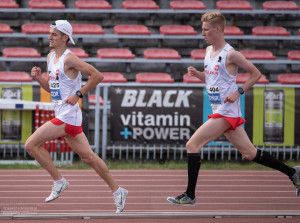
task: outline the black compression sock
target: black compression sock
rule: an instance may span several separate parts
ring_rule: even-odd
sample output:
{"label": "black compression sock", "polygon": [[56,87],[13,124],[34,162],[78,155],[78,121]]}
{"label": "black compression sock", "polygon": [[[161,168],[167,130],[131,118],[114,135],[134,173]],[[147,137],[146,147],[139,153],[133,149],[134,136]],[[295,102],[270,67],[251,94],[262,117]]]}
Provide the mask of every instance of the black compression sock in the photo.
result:
{"label": "black compression sock", "polygon": [[188,162],[188,185],[186,190],[186,194],[192,199],[196,198],[195,197],[195,190],[197,182],[198,175],[201,164],[200,155],[200,153],[189,153],[187,154]]}
{"label": "black compression sock", "polygon": [[269,153],[258,149],[257,152],[256,157],[251,161],[253,161],[260,164],[277,170],[287,175],[291,179],[295,172],[295,169],[288,166],[276,159]]}

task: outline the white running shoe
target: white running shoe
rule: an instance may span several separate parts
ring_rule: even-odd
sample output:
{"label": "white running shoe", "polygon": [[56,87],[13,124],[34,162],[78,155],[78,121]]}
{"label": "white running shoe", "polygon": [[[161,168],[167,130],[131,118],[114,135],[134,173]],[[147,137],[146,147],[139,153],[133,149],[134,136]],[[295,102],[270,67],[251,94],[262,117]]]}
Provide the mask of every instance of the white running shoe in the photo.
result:
{"label": "white running shoe", "polygon": [[61,184],[57,183],[54,181],[54,183],[52,187],[52,191],[50,195],[51,196],[48,196],[45,200],[45,202],[49,202],[54,200],[58,198],[62,192],[68,188],[69,184],[67,180],[65,178],[64,183]]}
{"label": "white running shoe", "polygon": [[128,191],[125,189],[121,188],[121,192],[118,196],[114,196],[114,201],[116,205],[117,208],[116,213],[121,213],[123,211],[125,204],[126,199],[128,194]]}

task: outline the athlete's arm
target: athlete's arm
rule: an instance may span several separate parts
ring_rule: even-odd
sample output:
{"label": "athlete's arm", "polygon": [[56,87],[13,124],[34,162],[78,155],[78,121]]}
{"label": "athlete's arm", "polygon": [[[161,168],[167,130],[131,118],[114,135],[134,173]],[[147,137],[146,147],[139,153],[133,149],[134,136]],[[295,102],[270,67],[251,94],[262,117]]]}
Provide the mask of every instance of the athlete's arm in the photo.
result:
{"label": "athlete's arm", "polygon": [[[91,65],[83,61],[76,56],[76,55],[70,53],[65,57],[64,66],[66,67],[64,67],[66,74],[71,73],[73,73],[72,70],[77,72],[79,71],[83,74],[85,74],[89,76],[89,78],[87,82],[84,86],[79,89],[82,94],[84,95],[97,86],[103,79],[104,78],[102,74],[95,68]],[[74,95],[70,96],[66,99],[66,103],[75,104],[76,104],[79,98],[75,93]]]}
{"label": "athlete's arm", "polygon": [[[47,72],[47,76],[46,80],[41,74],[41,68],[36,66],[31,69],[31,77],[39,83],[42,88],[46,91],[50,93],[50,89],[48,81],[48,74]],[[48,54],[47,59],[47,65],[48,63],[49,55],[51,54]]]}
{"label": "athlete's arm", "polygon": [[[195,67],[190,66],[189,68],[188,66],[188,73],[190,76],[194,76],[203,81],[204,83],[205,81],[205,72],[201,72],[194,68]],[[209,45],[206,49],[206,54],[208,51],[210,46]]]}
{"label": "athlete's arm", "polygon": [[198,71],[198,70],[193,67],[189,66],[191,67],[188,67],[188,73],[190,76],[194,76],[203,81],[204,83],[205,81],[205,73],[203,72]]}
{"label": "athlete's arm", "polygon": [[[260,72],[251,62],[244,57],[242,53],[241,53],[237,51],[233,50],[228,53],[226,64],[226,67],[231,65],[232,64],[236,65],[236,66],[241,68],[247,72],[247,73],[251,73],[249,78],[242,86],[243,90],[246,91],[252,87],[260,78],[262,74]],[[233,92],[235,93],[229,95],[225,98],[224,103],[227,102],[234,102],[239,96],[240,95],[238,91]]]}

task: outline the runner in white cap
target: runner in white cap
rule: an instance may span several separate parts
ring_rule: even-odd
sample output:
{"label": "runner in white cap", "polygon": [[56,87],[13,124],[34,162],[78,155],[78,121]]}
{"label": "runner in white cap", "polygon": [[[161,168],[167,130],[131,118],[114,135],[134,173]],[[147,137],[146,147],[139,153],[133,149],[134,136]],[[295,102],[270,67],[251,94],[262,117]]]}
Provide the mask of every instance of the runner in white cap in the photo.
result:
{"label": "runner in white cap", "polygon": [[[89,145],[88,140],[82,130],[82,114],[78,102],[79,98],[81,98],[98,85],[103,79],[103,75],[99,71],[89,64],[80,59],[67,48],[67,44],[69,40],[74,44],[72,36],[72,28],[69,22],[65,20],[59,20],[50,25],[49,46],[55,50],[49,53],[47,57],[48,74],[46,79],[42,78],[40,67],[33,67],[31,71],[31,75],[47,92],[51,93],[52,102],[54,102],[55,118],[47,122],[36,130],[27,140],[25,146],[28,153],[38,161],[41,166],[47,170],[54,180],[51,194],[44,201],[49,202],[59,197],[62,192],[69,187],[69,182],[60,174],[53,163],[49,153],[41,145],[47,141],[64,136],[72,149],[79,155],[83,162],[92,167],[97,173],[108,185],[112,191],[114,200],[117,208],[116,212],[118,213],[123,211],[128,191],[118,186],[108,170],[107,166],[102,159],[93,152]],[[87,83],[81,87],[81,72],[89,76]]]}

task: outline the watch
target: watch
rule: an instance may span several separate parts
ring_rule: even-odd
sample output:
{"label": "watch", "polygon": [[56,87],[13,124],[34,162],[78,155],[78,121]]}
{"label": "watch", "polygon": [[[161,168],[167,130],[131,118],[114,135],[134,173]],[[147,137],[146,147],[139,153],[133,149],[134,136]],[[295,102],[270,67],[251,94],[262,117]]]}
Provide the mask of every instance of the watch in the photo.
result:
{"label": "watch", "polygon": [[76,94],[79,98],[83,98],[83,94],[78,90],[77,92],[76,90]]}
{"label": "watch", "polygon": [[244,91],[242,87],[238,87],[238,91],[240,95],[243,95],[244,93]]}

